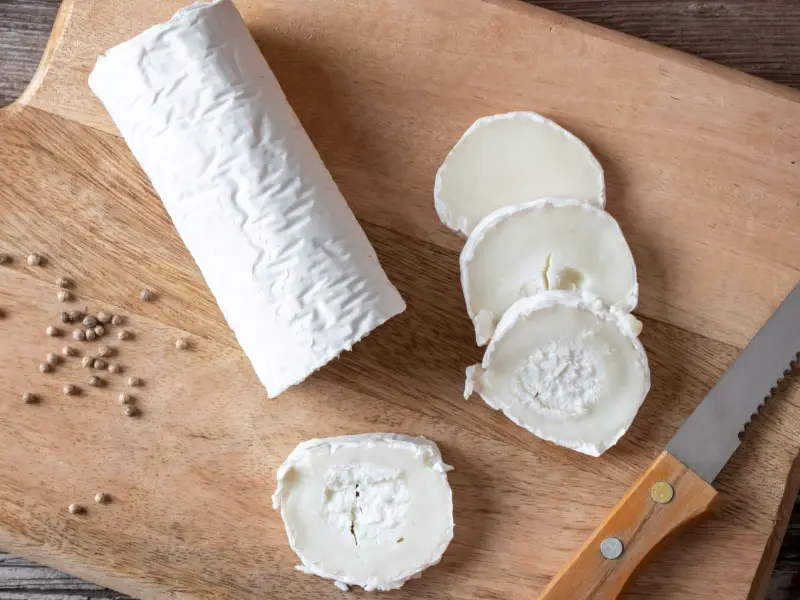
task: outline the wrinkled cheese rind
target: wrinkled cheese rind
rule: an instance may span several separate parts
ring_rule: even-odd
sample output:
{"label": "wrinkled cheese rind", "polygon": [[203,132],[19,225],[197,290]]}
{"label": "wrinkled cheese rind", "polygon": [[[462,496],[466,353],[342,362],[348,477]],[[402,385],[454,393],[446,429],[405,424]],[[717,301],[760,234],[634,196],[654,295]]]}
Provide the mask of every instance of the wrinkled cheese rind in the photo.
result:
{"label": "wrinkled cheese rind", "polygon": [[153,185],[270,397],[276,396],[340,354],[379,325],[405,309],[404,302],[383,271],[373,249],[287,101],[279,85],[231,0],[220,0],[185,7],[171,19],[114,48],[99,58],[88,83],[103,103]]}
{"label": "wrinkled cheese rind", "polygon": [[473,322],[478,345],[486,344],[494,332],[495,326],[507,309],[517,300],[549,290],[561,290],[597,296],[610,308],[626,312],[633,310],[638,302],[637,273],[632,253],[617,222],[606,212],[584,201],[571,199],[541,199],[499,209],[484,218],[471,233],[461,253],[460,262],[462,287],[469,315]]}
{"label": "wrinkled cheese rind", "polygon": [[578,138],[551,120],[532,112],[512,112],[479,118],[463,135],[449,153],[436,174],[434,189],[434,204],[440,220],[448,227],[467,236],[486,215],[499,208],[518,204],[541,198],[580,198],[601,208],[605,207],[605,185],[603,169],[586,145]]}
{"label": "wrinkled cheese rind", "polygon": [[592,456],[598,456],[615,444],[628,429],[650,388],[650,373],[645,351],[637,337],[642,326],[631,314],[607,310],[598,299],[561,291],[549,291],[517,301],[503,316],[480,364],[467,368],[465,398],[477,391],[486,403],[538,437]]}
{"label": "wrinkled cheese rind", "polygon": [[376,433],[311,440],[298,444],[277,471],[278,487],[273,496],[273,508],[280,509],[290,545],[302,562],[297,570],[332,580],[341,590],[354,584],[368,591],[398,589],[408,580],[419,576],[423,570],[438,563],[453,537],[452,493],[445,474],[453,468],[444,463],[437,445],[426,438],[394,434]]}

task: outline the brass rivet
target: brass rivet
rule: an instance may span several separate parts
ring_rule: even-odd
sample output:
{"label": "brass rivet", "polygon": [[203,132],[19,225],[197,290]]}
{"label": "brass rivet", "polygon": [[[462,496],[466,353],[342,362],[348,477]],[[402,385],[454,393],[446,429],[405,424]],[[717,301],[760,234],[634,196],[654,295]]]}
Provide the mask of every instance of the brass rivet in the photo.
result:
{"label": "brass rivet", "polygon": [[660,481],[653,484],[650,490],[651,497],[653,501],[659,504],[665,504],[670,502],[674,496],[674,489],[667,481]]}

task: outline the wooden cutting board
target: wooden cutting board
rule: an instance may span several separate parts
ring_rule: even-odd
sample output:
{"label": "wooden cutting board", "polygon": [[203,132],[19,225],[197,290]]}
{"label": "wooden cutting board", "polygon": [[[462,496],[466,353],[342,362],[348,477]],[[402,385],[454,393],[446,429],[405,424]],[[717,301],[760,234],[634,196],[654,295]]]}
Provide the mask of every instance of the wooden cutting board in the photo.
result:
{"label": "wooden cutting board", "polygon": [[[391,431],[430,436],[453,465],[456,537],[441,563],[391,597],[533,599],[650,461],[800,276],[800,94],[695,59],[518,3],[471,0],[241,0],[238,4],[268,61],[408,304],[408,310],[300,386],[269,402],[164,210],[85,81],[97,54],[170,15],[184,3],[178,0],[65,0],[43,62],[25,97],[0,115],[0,250],[14,254],[14,263],[0,268],[0,483],[0,547],[141,598],[342,598],[331,583],[295,572],[279,515],[269,506],[276,467],[297,442],[308,438],[371,431]],[[476,117],[528,108],[552,117],[587,141],[607,171],[609,211],[622,223],[640,269],[642,333],[653,371],[653,389],[627,437],[596,460],[541,442],[480,402],[462,400],[463,368],[480,358],[461,298],[457,260],[462,241],[439,224],[431,203],[434,172],[449,148]],[[726,501],[718,516],[690,530],[656,560],[631,590],[629,598],[734,599],[762,595],[800,481],[792,469],[800,447],[800,382],[794,377],[748,430],[745,443],[717,481]],[[113,343],[126,373],[98,389],[86,387],[87,374],[73,358],[43,376],[36,368],[47,353],[69,342],[43,333],[65,307],[103,308],[125,315],[136,339]],[[142,418],[125,418],[115,397],[131,373],[146,381],[137,392]],[[54,279],[61,274],[74,278],[80,302],[58,303]],[[46,256],[45,266],[29,267],[23,257],[34,250]],[[140,303],[137,292],[146,285],[159,293],[155,302]],[[90,513],[74,517],[65,510],[72,501],[86,503]],[[102,489],[115,498],[109,506],[95,506],[91,498]],[[19,398],[27,390],[43,396],[40,406],[24,405]],[[62,396],[65,382],[82,386],[81,397]],[[173,340],[188,334],[191,350],[178,352]],[[96,343],[78,345],[83,353],[96,352]]]}

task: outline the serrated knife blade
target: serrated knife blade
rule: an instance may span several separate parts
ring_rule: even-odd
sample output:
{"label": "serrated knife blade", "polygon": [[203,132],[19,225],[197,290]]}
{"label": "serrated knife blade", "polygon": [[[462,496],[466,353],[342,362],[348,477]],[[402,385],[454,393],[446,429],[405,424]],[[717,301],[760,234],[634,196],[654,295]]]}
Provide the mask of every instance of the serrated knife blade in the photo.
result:
{"label": "serrated knife blade", "polygon": [[798,283],[765,324],[749,342],[739,356],[713,387],[706,397],[687,419],[667,445],[666,450],[710,484],[740,445],[740,433],[770,396],[772,390],[797,358],[800,351],[800,283]]}

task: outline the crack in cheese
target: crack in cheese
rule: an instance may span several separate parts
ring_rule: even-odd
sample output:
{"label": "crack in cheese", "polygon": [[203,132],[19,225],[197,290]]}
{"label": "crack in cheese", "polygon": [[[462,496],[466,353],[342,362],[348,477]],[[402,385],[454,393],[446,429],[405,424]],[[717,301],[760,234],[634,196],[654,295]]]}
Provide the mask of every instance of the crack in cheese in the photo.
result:
{"label": "crack in cheese", "polygon": [[598,456],[616,443],[629,427],[650,388],[650,374],[645,351],[637,337],[641,329],[640,323],[630,314],[606,310],[599,299],[583,297],[564,291],[549,291],[517,301],[503,316],[480,364],[467,368],[465,398],[477,391],[486,403],[538,437],[593,456]]}
{"label": "crack in cheese", "polygon": [[633,310],[638,302],[637,274],[633,256],[618,224],[609,214],[584,201],[568,199],[542,199],[515,206],[501,208],[485,218],[471,233],[460,256],[462,286],[468,311],[476,330],[476,341],[481,346],[489,341],[500,318],[516,300],[550,290],[561,290],[598,296],[608,307],[626,312]]}
{"label": "crack in cheese", "polygon": [[231,0],[219,0],[209,3],[197,3],[179,11],[171,20],[153,27],[101,56],[89,78],[90,88],[104,104],[132,152],[151,181],[238,340],[271,398],[301,381],[406,307],[384,272],[373,249],[293,111]]}
{"label": "crack in cheese", "polygon": [[549,119],[532,112],[512,112],[480,118],[466,131],[449,153],[436,174],[434,189],[434,204],[440,219],[446,226],[467,236],[481,220],[496,209],[542,198],[580,198],[601,208],[605,207],[605,186],[603,169],[586,145],[578,138]]}
{"label": "crack in cheese", "polygon": [[299,570],[333,580],[342,590],[353,584],[368,591],[397,589],[428,567],[437,564],[453,536],[452,496],[446,474],[452,468],[444,463],[437,446],[426,438],[376,433],[312,440],[299,444],[277,471],[278,487],[273,497],[273,506],[280,509],[291,547],[302,561]]}

